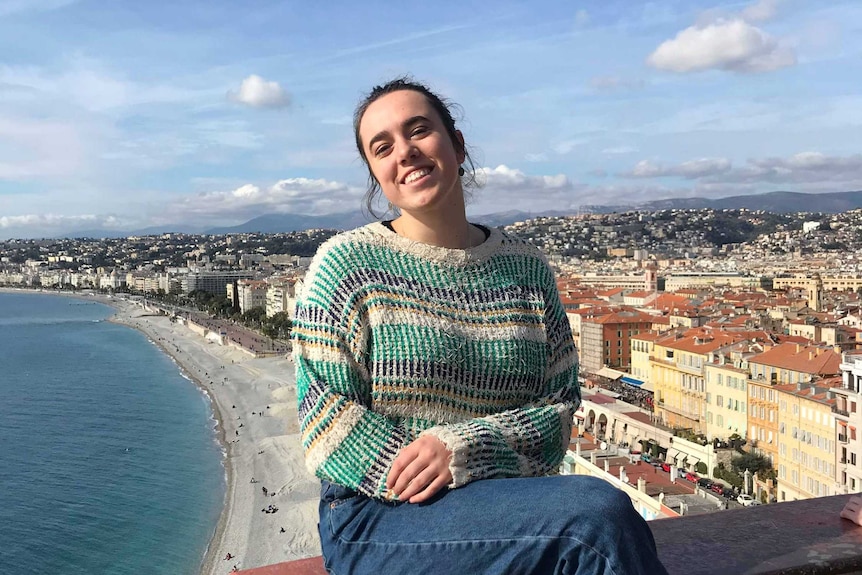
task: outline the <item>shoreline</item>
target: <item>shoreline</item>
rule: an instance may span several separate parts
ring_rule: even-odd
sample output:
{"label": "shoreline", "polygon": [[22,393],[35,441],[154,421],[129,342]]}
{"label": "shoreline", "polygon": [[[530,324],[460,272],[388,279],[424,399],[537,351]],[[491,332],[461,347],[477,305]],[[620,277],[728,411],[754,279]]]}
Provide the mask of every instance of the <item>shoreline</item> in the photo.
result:
{"label": "shoreline", "polygon": [[[227,575],[235,566],[242,570],[320,555],[317,527],[317,510],[320,484],[306,471],[300,442],[296,409],[296,388],[292,361],[284,356],[255,358],[236,348],[220,345],[163,315],[149,315],[140,303],[115,297],[48,291],[0,288],[0,293],[35,293],[64,296],[108,305],[115,311],[107,320],[139,331],[176,363],[180,372],[207,396],[215,423],[216,438],[223,451],[222,460],[226,481],[223,505],[200,563],[199,575]],[[277,508],[276,512],[265,512],[269,508]]]}

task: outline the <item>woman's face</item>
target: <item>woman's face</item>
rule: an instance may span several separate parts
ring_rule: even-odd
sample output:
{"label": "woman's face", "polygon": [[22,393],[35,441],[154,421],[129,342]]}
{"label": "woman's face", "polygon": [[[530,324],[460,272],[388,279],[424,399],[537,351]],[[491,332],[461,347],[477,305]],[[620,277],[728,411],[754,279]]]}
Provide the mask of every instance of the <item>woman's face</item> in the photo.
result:
{"label": "woman's face", "polygon": [[440,117],[423,94],[412,90],[400,90],[382,96],[369,105],[361,119],[359,131],[364,153],[372,173],[378,182],[385,197],[405,214],[414,215],[461,206],[464,202],[458,169],[465,158],[463,152],[457,151]]}

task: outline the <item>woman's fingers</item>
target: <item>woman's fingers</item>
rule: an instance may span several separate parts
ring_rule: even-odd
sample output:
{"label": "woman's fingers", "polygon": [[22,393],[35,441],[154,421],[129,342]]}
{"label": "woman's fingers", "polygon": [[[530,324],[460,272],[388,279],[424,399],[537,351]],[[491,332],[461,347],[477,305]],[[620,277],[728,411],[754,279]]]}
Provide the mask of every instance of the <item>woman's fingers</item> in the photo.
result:
{"label": "woman's fingers", "polygon": [[409,502],[415,504],[422,503],[433,497],[439,491],[447,486],[449,482],[445,477],[438,476],[436,479],[423,490],[417,494],[409,498]]}
{"label": "woman's fingers", "polygon": [[[392,497],[396,497],[403,501],[409,500],[418,494],[426,491],[432,484],[443,486],[451,482],[451,475],[449,468],[450,452],[439,440],[430,436],[425,436],[416,440],[404,448],[396,458],[388,475],[386,484]],[[437,486],[434,492],[441,488]],[[432,493],[425,496],[431,497]]]}

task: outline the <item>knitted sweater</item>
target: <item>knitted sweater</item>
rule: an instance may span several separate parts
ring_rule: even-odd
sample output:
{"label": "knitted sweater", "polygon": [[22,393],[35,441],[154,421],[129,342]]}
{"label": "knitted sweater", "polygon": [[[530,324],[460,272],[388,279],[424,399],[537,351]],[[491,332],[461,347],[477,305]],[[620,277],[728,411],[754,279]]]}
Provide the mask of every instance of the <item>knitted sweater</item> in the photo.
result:
{"label": "knitted sweater", "polygon": [[320,478],[348,487],[370,497],[384,498],[386,477],[398,452],[421,435],[433,434],[451,451],[451,489],[481,478],[537,476],[555,473],[569,443],[573,413],[580,403],[577,353],[552,272],[538,249],[495,228],[482,245],[464,251],[425,245],[400,236],[378,222],[335,236],[321,246],[310,267],[296,309],[292,335],[302,442],[309,470]]}

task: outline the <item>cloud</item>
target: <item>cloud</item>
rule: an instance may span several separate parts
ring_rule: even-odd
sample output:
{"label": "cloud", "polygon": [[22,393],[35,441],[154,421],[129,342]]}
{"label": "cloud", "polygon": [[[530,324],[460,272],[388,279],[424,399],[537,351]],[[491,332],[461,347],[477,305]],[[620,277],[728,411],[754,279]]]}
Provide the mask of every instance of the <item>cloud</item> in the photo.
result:
{"label": "cloud", "polygon": [[777,16],[779,0],[759,0],[744,9],[741,13],[742,18],[749,22],[761,22],[770,20]]}
{"label": "cloud", "polygon": [[674,39],[663,42],[647,59],[648,64],[657,69],[681,73],[695,72],[712,69],[751,73],[771,71],[796,64],[796,55],[790,48],[780,45],[778,41],[760,29],[739,18],[720,19],[710,23],[692,26],[679,32]]}
{"label": "cloud", "polygon": [[805,184],[826,183],[834,188],[838,185],[855,186],[862,182],[862,154],[846,156],[830,156],[819,152],[807,151],[785,158],[772,157],[760,159],[749,159],[746,165],[719,175],[708,178],[706,181],[712,183],[761,183],[784,184]]}
{"label": "cloud", "polygon": [[680,177],[688,179],[695,179],[727,172],[731,169],[731,161],[725,158],[704,158],[685,162],[674,166],[665,167],[646,160],[639,161],[631,171],[619,174],[624,177],[633,178]]}
{"label": "cloud", "polygon": [[364,190],[339,182],[322,179],[291,178],[281,180],[268,187],[262,187],[249,183],[228,191],[218,191],[206,192],[184,198],[175,203],[166,213],[170,213],[175,220],[184,219],[195,221],[235,221],[273,213],[296,213],[313,215],[346,211],[353,207],[359,210]]}
{"label": "cloud", "polygon": [[291,101],[286,91],[275,81],[268,81],[257,75],[252,74],[243,80],[238,91],[235,92],[232,90],[228,92],[228,99],[232,101],[256,108],[279,108],[288,106]]}
{"label": "cloud", "polygon": [[119,228],[120,222],[114,215],[78,215],[30,214],[15,216],[0,216],[0,229],[21,228],[37,228],[41,230],[70,230],[84,226],[101,228],[114,229]]}
{"label": "cloud", "polygon": [[586,144],[588,140],[582,139],[572,139],[568,140],[562,141],[553,146],[553,151],[560,155],[565,155],[569,153],[574,149],[579,146]]}
{"label": "cloud", "polygon": [[665,166],[646,160],[638,162],[631,170],[617,175],[625,178],[640,179],[675,177],[698,181],[699,190],[715,194],[719,190],[727,192],[745,193],[757,191],[756,185],[788,185],[799,191],[811,191],[834,190],[838,188],[855,189],[862,185],[862,154],[843,156],[832,156],[808,150],[788,157],[749,158],[745,165],[734,168],[727,158],[706,158],[694,160],[671,166]]}
{"label": "cloud", "polygon": [[525,191],[554,190],[571,189],[571,184],[564,174],[536,176],[528,176],[521,171],[504,165],[499,165],[495,168],[482,168],[478,169],[480,179],[484,181],[484,187],[499,190],[521,190]]}

